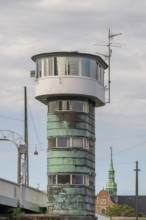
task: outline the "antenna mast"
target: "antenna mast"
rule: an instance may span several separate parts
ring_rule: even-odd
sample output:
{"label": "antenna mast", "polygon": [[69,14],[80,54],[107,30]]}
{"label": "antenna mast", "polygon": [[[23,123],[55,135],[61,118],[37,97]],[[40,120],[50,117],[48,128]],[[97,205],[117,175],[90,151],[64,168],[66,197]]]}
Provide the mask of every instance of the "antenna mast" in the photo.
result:
{"label": "antenna mast", "polygon": [[123,33],[111,34],[111,32],[109,28],[108,39],[108,46],[107,44],[108,50],[108,57],[107,55],[108,59],[108,88],[109,94],[108,103],[110,103],[110,87],[111,81],[110,77],[111,73],[111,60],[110,62],[112,53],[111,47],[111,43],[112,45],[111,41],[113,38],[114,37],[122,34]]}
{"label": "antenna mast", "polygon": [[[111,41],[113,38],[114,37],[122,34],[123,33],[111,34],[111,32],[109,28],[108,37],[108,44],[94,44],[96,45],[103,46],[107,46],[108,48],[108,54],[96,53],[103,56],[106,58],[108,58],[108,85],[106,89],[108,90],[108,101],[105,103],[110,103],[110,87],[111,81],[110,77],[111,73],[111,62],[112,48],[111,50],[112,43]],[[118,47],[117,44],[116,46]],[[102,41],[101,43],[103,43]]]}

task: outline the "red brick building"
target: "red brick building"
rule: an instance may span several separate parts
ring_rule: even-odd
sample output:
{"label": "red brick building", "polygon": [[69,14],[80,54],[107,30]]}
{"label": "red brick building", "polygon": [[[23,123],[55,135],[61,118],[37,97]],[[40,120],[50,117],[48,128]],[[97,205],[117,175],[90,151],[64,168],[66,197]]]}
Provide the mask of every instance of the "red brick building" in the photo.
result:
{"label": "red brick building", "polygon": [[110,198],[110,196],[108,192],[109,191],[107,191],[103,189],[103,190],[100,191],[98,195],[97,193],[95,205],[96,206],[95,209],[97,213],[100,213],[105,214],[107,209],[109,206],[113,206],[114,204]]}

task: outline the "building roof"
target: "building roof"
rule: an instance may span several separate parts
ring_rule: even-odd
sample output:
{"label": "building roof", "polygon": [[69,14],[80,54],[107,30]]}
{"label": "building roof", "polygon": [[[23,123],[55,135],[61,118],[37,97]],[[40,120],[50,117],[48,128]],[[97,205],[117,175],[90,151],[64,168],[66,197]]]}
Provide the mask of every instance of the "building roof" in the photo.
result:
{"label": "building roof", "polygon": [[[126,195],[120,196],[122,195],[118,196],[111,195],[110,197],[111,199],[114,203],[124,205],[124,204],[129,206],[135,209],[136,203],[136,197],[135,195],[131,195],[127,196],[129,195],[124,196]],[[139,196],[138,197],[138,212],[140,212],[146,215],[146,197],[145,195],[141,195]]]}

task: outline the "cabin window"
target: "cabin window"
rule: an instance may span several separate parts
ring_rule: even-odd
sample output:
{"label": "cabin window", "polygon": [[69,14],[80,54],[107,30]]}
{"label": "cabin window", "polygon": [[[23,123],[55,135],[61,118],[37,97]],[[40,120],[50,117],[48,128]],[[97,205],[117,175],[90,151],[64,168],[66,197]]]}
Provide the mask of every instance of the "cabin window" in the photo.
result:
{"label": "cabin window", "polygon": [[36,62],[36,78],[52,76],[67,76],[65,75],[72,76],[77,76],[90,77],[97,80],[103,87],[104,83],[104,69],[99,62],[98,64],[96,59],[94,59],[86,57],[64,57],[60,56],[56,57],[51,56],[53,57],[49,57],[39,58]]}
{"label": "cabin window", "polygon": [[89,111],[89,106],[88,102],[84,101],[72,100],[58,100],[56,101],[50,101],[48,104],[48,112],[63,111],[68,111],[83,112],[88,113]]}
{"label": "cabin window", "polygon": [[70,139],[68,138],[57,138],[57,147],[64,148],[68,147],[69,149],[70,145]]}
{"label": "cabin window", "polygon": [[68,185],[66,184],[73,185],[84,185],[88,186],[89,184],[89,177],[88,175],[80,174],[55,174],[57,175],[52,174],[54,175],[49,175],[48,178],[48,184],[51,185]]}
{"label": "cabin window", "polygon": [[70,175],[58,175],[58,184],[70,184]]}
{"label": "cabin window", "polygon": [[89,149],[89,138],[83,137],[59,137],[53,138],[55,137],[49,137],[48,140],[48,148],[80,148]]}

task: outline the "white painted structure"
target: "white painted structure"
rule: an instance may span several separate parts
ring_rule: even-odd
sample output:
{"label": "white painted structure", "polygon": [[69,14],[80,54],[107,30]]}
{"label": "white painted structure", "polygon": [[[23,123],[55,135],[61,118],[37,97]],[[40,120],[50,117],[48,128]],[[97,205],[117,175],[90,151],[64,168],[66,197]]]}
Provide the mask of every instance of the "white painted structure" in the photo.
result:
{"label": "white painted structure", "polygon": [[100,56],[90,54],[74,52],[56,52],[52,53],[46,53],[33,56],[32,58],[36,63],[36,71],[31,73],[33,78],[35,75],[35,98],[47,105],[47,99],[56,96],[64,96],[64,95],[81,97],[88,98],[94,102],[95,102],[96,107],[101,106],[105,104],[105,98],[104,75],[104,71],[107,67],[107,65]]}

